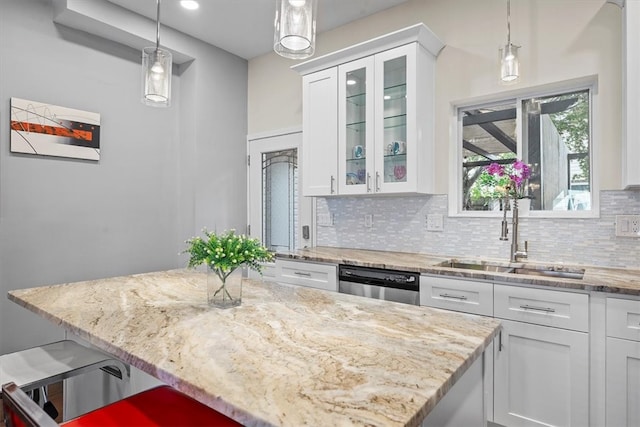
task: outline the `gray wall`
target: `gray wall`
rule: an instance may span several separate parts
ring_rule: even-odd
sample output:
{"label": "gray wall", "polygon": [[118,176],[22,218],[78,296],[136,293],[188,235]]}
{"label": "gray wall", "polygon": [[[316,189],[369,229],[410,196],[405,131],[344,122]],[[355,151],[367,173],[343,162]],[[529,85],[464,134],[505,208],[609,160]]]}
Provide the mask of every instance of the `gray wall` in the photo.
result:
{"label": "gray wall", "polygon": [[[62,338],[62,331],[6,299],[6,292],[14,289],[180,267],[187,261],[181,254],[185,239],[199,232],[202,227],[243,229],[246,222],[246,137],[247,61],[183,35],[195,61],[174,70],[172,107],[165,109],[149,108],[140,103],[140,52],[91,35],[54,24],[50,1],[46,0],[0,0],[0,354]],[[101,113],[101,161],[94,162],[14,154],[9,151],[10,97],[16,97]]]}

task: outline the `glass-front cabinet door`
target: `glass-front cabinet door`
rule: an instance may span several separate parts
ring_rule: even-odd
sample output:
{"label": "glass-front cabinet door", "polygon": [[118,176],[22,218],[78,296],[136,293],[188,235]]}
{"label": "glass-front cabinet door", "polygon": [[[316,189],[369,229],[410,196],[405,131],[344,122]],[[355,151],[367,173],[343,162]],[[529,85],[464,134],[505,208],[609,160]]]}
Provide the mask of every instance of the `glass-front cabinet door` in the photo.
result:
{"label": "glass-front cabinet door", "polygon": [[[434,62],[429,64],[417,43],[412,43],[338,66],[338,168],[339,194],[398,193],[427,192],[433,180],[433,139],[433,90],[433,78]],[[422,65],[423,71],[418,72],[418,65]],[[417,80],[419,74],[424,82]]]}
{"label": "glass-front cabinet door", "polygon": [[339,133],[338,137],[339,177],[339,194],[361,194],[373,192],[374,144],[374,57],[369,57],[344,64],[339,66],[338,93],[338,118]]}
{"label": "glass-front cabinet door", "polygon": [[416,180],[416,107],[417,89],[415,83],[415,62],[416,44],[411,44],[377,54],[376,59],[376,112],[376,163],[375,188],[376,192],[392,192],[415,191]]}

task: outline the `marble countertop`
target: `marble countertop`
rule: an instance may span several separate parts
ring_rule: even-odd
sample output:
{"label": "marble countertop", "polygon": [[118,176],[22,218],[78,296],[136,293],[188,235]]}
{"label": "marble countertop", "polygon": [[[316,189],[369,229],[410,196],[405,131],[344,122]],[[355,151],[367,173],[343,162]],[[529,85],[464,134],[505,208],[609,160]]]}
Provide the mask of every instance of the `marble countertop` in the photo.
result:
{"label": "marble countertop", "polygon": [[244,281],[242,306],[225,310],[209,307],[206,302],[206,274],[191,270],[167,271],[12,291],[8,295],[9,299],[70,331],[100,348],[248,426],[362,425],[417,426],[488,345],[500,330],[499,320],[300,287],[249,280]]}
{"label": "marble countertop", "polygon": [[288,253],[278,253],[277,257],[311,261],[401,270],[463,278],[497,281],[503,283],[546,286],[561,288],[640,296],[640,269],[611,268],[583,265],[553,264],[558,268],[567,270],[584,269],[584,275],[582,279],[573,279],[473,270],[445,267],[438,264],[454,259],[461,262],[488,262],[508,266],[548,266],[550,263],[538,263],[530,261],[513,263],[503,260],[497,260],[486,258],[459,258],[425,254],[366,250],[325,247],[315,247]]}

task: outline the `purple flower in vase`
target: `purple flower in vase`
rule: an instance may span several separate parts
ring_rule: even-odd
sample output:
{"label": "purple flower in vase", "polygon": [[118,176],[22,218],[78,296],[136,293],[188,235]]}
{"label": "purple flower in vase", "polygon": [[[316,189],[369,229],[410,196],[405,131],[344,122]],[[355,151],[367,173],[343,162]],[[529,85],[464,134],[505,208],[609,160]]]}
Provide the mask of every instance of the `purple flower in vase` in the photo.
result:
{"label": "purple flower in vase", "polygon": [[499,176],[503,176],[505,171],[503,166],[497,163],[491,163],[490,165],[486,167],[486,170],[489,174]]}
{"label": "purple flower in vase", "polygon": [[498,177],[504,177],[508,178],[508,183],[506,183],[505,191],[507,196],[518,198],[525,198],[526,182],[531,176],[531,169],[529,165],[519,160],[515,160],[512,164],[504,166],[497,163],[492,163],[484,169],[489,174]]}

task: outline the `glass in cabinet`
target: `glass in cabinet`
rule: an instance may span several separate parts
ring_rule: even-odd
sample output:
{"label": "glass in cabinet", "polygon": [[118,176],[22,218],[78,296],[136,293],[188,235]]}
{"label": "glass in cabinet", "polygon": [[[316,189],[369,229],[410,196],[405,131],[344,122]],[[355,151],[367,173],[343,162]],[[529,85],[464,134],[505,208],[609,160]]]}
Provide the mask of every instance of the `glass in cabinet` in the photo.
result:
{"label": "glass in cabinet", "polygon": [[378,89],[375,100],[376,165],[375,187],[377,192],[390,193],[415,192],[429,192],[432,181],[429,176],[433,171],[433,155],[427,155],[432,146],[433,119],[424,116],[434,111],[427,106],[433,103],[433,92],[426,87],[433,64],[424,60],[425,52],[416,42],[379,53],[375,57],[375,84]]}
{"label": "glass in cabinet", "polygon": [[383,84],[382,100],[383,108],[382,112],[383,134],[382,146],[384,151],[383,172],[382,179],[383,183],[407,182],[407,176],[407,65],[406,55],[383,62]]}
{"label": "glass in cabinet", "polygon": [[340,194],[355,194],[372,192],[371,176],[374,165],[373,159],[374,151],[374,132],[373,119],[374,115],[373,78],[373,56],[339,66],[339,92],[338,96],[339,138],[339,164]]}
{"label": "glass in cabinet", "polygon": [[433,103],[432,93],[424,83],[418,82],[416,69],[420,55],[426,55],[415,42],[338,66],[338,122],[339,134],[338,138],[339,194],[430,192],[433,155],[428,155],[428,150],[432,149],[433,119],[418,117],[417,113],[428,114],[433,112],[433,108],[417,106]]}

